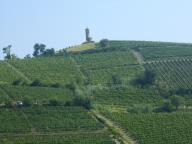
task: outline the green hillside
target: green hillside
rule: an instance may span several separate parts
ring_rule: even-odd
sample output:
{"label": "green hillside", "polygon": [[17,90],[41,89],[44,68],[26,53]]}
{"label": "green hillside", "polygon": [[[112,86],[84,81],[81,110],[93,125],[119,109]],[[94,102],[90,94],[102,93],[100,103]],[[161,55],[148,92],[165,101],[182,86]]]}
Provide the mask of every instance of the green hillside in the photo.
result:
{"label": "green hillside", "polygon": [[40,56],[32,58],[0,61],[0,143],[7,144],[11,143],[18,144],[31,143],[38,144],[42,143],[59,144],[63,143],[72,144],[89,144],[142,143],[140,144],[192,143],[191,113],[192,99],[192,83],[191,72],[192,44],[160,42],[136,41],[108,41],[105,47],[98,43],[90,43],[66,49],[66,55],[62,53],[50,56]]}

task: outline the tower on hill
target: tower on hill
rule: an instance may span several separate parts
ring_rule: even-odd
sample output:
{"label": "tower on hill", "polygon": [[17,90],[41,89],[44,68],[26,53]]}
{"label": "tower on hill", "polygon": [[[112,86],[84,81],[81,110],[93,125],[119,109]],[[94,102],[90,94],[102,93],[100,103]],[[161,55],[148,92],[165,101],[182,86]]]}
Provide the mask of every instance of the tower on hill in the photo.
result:
{"label": "tower on hill", "polygon": [[86,38],[86,42],[91,42],[92,40],[92,38],[90,36],[90,32],[89,28],[86,28],[85,30]]}

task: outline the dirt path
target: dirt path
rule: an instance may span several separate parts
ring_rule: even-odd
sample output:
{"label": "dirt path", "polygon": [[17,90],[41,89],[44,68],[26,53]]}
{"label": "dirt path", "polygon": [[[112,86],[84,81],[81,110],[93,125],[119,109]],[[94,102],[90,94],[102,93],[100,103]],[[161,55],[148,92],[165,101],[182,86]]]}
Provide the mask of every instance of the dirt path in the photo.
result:
{"label": "dirt path", "polygon": [[7,66],[9,67],[23,78],[28,82],[30,83],[32,81],[20,71],[12,65],[9,63],[5,61],[4,61]]}
{"label": "dirt path", "polygon": [[134,140],[127,135],[127,133],[126,133],[119,127],[110,120],[105,117],[106,116],[101,115],[98,111],[94,110],[91,111],[94,116],[99,120],[103,122],[106,126],[107,127],[112,131],[114,132],[112,133],[115,133],[124,144],[135,144]]}
{"label": "dirt path", "polygon": [[144,63],[144,59],[142,55],[138,52],[134,50],[132,50],[133,55],[136,57],[139,63],[139,64],[143,64]]}

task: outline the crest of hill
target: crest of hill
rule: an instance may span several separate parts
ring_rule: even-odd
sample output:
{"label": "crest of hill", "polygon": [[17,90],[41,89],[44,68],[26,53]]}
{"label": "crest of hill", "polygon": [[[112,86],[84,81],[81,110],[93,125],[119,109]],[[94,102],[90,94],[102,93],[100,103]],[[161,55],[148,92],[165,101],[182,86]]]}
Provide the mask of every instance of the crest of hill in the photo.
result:
{"label": "crest of hill", "polygon": [[74,46],[71,47],[66,49],[67,52],[78,52],[86,50],[95,49],[96,48],[96,44],[93,42],[89,42],[91,43],[84,43],[80,45]]}

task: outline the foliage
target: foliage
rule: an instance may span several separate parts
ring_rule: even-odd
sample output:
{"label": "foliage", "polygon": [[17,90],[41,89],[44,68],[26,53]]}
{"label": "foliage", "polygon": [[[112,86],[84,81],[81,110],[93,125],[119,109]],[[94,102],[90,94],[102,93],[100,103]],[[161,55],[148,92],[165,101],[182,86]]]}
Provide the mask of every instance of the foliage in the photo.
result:
{"label": "foliage", "polygon": [[153,108],[149,105],[144,106],[140,105],[134,105],[132,106],[127,108],[127,112],[132,113],[138,114],[143,113],[149,113],[153,112]]}
{"label": "foliage", "polygon": [[12,83],[12,85],[17,86],[22,84],[24,82],[20,79],[16,80],[15,79]]}
{"label": "foliage", "polygon": [[177,110],[178,108],[178,107],[184,104],[184,98],[183,98],[179,96],[175,96],[177,95],[173,96],[172,95],[171,100],[172,106],[173,104],[176,108]]}
{"label": "foliage", "polygon": [[25,107],[29,107],[33,105],[33,103],[31,99],[30,99],[28,95],[26,98],[26,95],[23,99],[23,106]]}
{"label": "foliage", "polygon": [[12,45],[8,45],[7,47],[3,48],[3,53],[6,54],[5,59],[11,59],[11,49]]}
{"label": "foliage", "polygon": [[99,46],[103,48],[105,48],[109,46],[109,40],[107,39],[103,39],[99,42]]}
{"label": "foliage", "polygon": [[32,81],[33,82],[29,85],[33,86],[37,86],[35,87],[40,86],[38,87],[42,86],[42,84],[39,80],[36,80]]}
{"label": "foliage", "polygon": [[167,100],[169,101],[164,102],[163,105],[162,105],[156,109],[155,108],[155,112],[173,112],[175,110],[174,105],[170,102],[172,101]]}
{"label": "foliage", "polygon": [[134,83],[140,85],[144,86],[148,85],[152,85],[154,83],[155,79],[155,73],[153,71],[146,69],[144,72],[144,74],[139,76],[139,77],[134,80]]}
{"label": "foliage", "polygon": [[48,105],[51,106],[62,106],[62,102],[56,99],[53,99],[49,100],[49,101]]}
{"label": "foliage", "polygon": [[92,104],[90,98],[87,97],[77,96],[75,97],[70,101],[67,101],[65,104],[65,106],[81,106],[85,108],[86,109],[90,110],[92,108]]}
{"label": "foliage", "polygon": [[34,50],[33,55],[35,57],[42,55],[44,53],[46,46],[47,45],[41,44],[36,43],[34,46]]}

